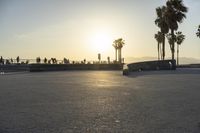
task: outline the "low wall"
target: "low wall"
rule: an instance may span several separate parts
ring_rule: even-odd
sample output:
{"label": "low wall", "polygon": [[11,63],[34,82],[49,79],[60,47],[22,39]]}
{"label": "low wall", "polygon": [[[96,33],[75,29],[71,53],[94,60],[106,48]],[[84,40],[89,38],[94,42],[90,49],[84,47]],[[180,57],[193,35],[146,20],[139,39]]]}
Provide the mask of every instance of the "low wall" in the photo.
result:
{"label": "low wall", "polygon": [[25,64],[10,64],[6,65],[0,65],[0,72],[14,72],[25,71],[29,71],[29,65]]}
{"label": "low wall", "polygon": [[29,67],[30,68],[30,72],[48,71],[56,71],[73,70],[122,70],[123,66],[123,64],[30,64]]}
{"label": "low wall", "polygon": [[129,70],[129,71],[133,71],[148,70],[175,70],[176,68],[176,61],[174,60],[165,60],[163,61],[150,61],[142,62],[132,63],[127,65]]}
{"label": "low wall", "polygon": [[189,64],[185,65],[179,65],[176,67],[181,68],[200,68],[200,64]]}

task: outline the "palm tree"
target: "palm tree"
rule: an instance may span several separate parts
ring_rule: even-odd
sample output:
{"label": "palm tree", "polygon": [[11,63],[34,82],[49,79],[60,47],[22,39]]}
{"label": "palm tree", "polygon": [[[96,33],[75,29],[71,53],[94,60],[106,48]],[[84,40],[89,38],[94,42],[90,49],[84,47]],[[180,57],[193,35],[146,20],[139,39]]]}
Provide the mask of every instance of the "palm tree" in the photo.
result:
{"label": "palm tree", "polygon": [[122,61],[121,57],[122,53],[121,55],[121,50],[125,43],[123,39],[121,38],[114,40],[113,45],[118,51],[118,60],[120,64],[122,62],[121,59]]}
{"label": "palm tree", "polygon": [[182,34],[182,32],[176,32],[176,36],[177,50],[177,65],[179,65],[179,47],[185,39],[185,35]]}
{"label": "palm tree", "polygon": [[165,18],[165,14],[166,8],[167,7],[164,6],[156,8],[156,11],[157,17],[155,21],[155,24],[159,27],[162,34],[162,42],[161,42],[163,46],[162,47],[162,53],[161,57],[163,61],[165,58],[165,33],[166,35],[169,31],[169,28],[165,20],[166,20]]}
{"label": "palm tree", "polygon": [[[158,60],[160,60],[160,51],[161,53],[160,47],[161,49],[160,45],[163,41],[163,35],[159,30],[157,34],[155,34],[154,38],[155,38],[158,44],[157,43],[158,56]],[[161,59],[163,57],[161,54]]]}
{"label": "palm tree", "polygon": [[117,42],[116,44],[114,41],[113,46],[115,49],[115,61],[117,61],[117,49],[118,51]]}
{"label": "palm tree", "polygon": [[171,31],[171,38],[170,43],[172,44],[170,44],[172,56],[172,60],[176,59],[174,58],[175,48],[175,42],[176,38],[174,33],[177,29],[178,31],[178,24],[183,22],[183,19],[186,18],[185,12],[186,14],[188,10],[187,7],[185,7],[182,1],[183,0],[168,0],[166,3],[167,7],[166,9],[165,16],[166,22],[168,26]]}
{"label": "palm tree", "polygon": [[200,39],[200,24],[199,26],[196,34],[198,38],[199,37]]}
{"label": "palm tree", "polygon": [[170,33],[169,32],[166,36],[168,40],[168,42],[170,46],[170,50],[172,51],[172,48],[173,42],[176,42],[176,36],[173,40],[172,34]]}

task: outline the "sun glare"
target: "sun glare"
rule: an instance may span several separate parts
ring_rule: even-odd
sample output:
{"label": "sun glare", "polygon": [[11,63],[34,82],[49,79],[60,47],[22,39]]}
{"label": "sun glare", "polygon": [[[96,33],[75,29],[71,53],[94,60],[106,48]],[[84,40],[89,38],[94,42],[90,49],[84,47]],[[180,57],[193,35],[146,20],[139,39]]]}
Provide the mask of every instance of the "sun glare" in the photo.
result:
{"label": "sun glare", "polygon": [[106,52],[112,45],[112,39],[110,35],[106,32],[98,32],[92,35],[94,36],[91,38],[91,44],[94,50],[101,53],[104,52]]}

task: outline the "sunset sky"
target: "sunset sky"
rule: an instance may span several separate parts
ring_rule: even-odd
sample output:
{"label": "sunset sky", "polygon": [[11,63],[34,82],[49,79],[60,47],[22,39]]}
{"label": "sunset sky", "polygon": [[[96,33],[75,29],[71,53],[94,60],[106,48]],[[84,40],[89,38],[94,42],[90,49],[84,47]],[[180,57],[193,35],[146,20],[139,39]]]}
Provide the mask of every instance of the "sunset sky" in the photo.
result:
{"label": "sunset sky", "polygon": [[[65,57],[74,60],[82,60],[85,58],[88,60],[97,60],[97,54],[101,53],[104,60],[109,56],[114,60],[114,49],[112,45],[113,40],[122,37],[125,41],[126,44],[123,49],[123,57],[144,57],[148,56],[153,57],[157,57],[157,43],[153,35],[159,30],[154,23],[156,17],[155,8],[165,4],[165,0],[0,0],[0,57],[1,55],[7,58],[19,56],[22,58],[35,58],[39,56],[43,58],[55,57],[62,60]],[[180,57],[187,57],[200,58],[200,39],[196,37],[197,28],[200,23],[200,19],[199,15],[200,11],[200,0],[184,0],[184,4],[189,8],[189,12],[187,14],[187,18],[180,26],[179,30],[183,32],[186,36],[186,39],[180,48]],[[167,58],[171,56],[169,49],[168,42],[167,44],[166,50]]]}

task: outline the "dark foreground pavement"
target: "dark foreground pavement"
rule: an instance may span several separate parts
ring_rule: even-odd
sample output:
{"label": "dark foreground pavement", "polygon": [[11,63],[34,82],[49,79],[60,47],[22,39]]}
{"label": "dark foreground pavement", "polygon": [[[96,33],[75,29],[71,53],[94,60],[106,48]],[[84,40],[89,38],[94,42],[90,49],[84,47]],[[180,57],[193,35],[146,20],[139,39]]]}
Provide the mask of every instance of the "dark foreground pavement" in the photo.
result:
{"label": "dark foreground pavement", "polygon": [[200,69],[181,69],[183,70],[172,71],[146,72],[133,73],[128,76],[122,76],[121,71],[81,71],[59,72],[27,73],[15,73],[0,75],[0,133],[71,133],[75,132],[79,133],[89,132],[93,133],[97,132],[130,133],[200,133]]}

